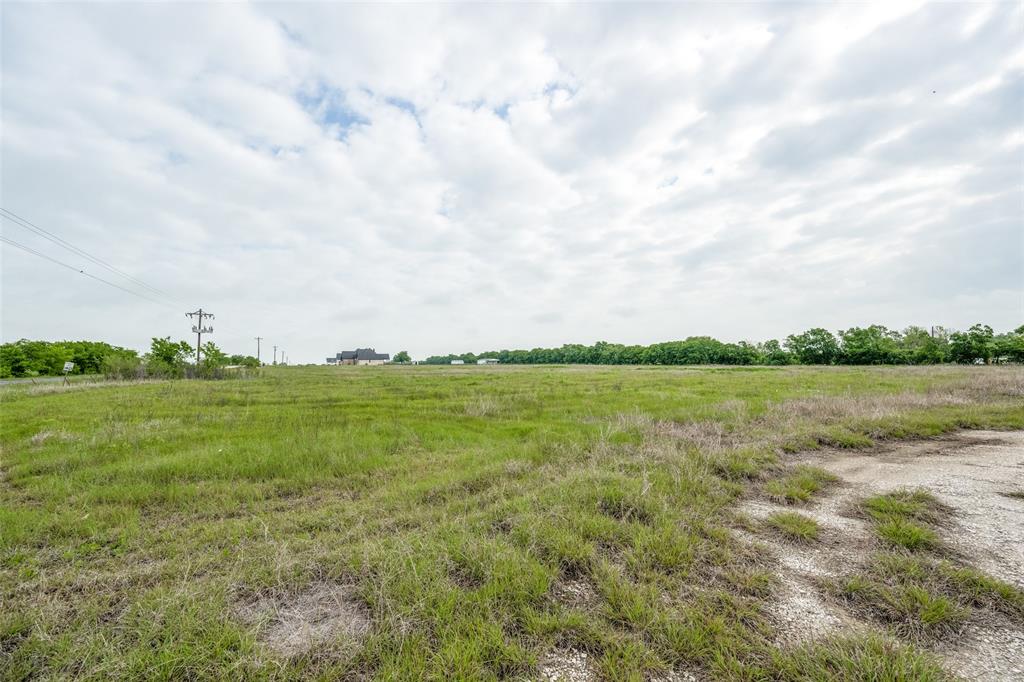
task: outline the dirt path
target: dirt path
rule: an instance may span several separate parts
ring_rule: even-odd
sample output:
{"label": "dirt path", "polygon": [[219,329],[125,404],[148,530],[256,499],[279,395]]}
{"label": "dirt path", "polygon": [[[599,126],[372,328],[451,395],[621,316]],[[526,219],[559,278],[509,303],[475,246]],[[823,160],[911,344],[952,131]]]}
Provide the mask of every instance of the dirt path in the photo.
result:
{"label": "dirt path", "polygon": [[[867,557],[873,546],[867,523],[849,514],[855,503],[867,496],[900,488],[926,488],[954,510],[954,525],[942,534],[969,564],[1007,582],[1024,588],[1024,499],[1006,494],[1024,492],[1024,432],[995,432],[975,431],[930,441],[897,444],[867,451],[830,450],[799,455],[794,459],[822,467],[840,477],[841,485],[800,512],[814,518],[822,528],[822,542],[805,548],[759,536],[758,541],[768,544],[777,556],[782,590],[773,610],[783,641],[812,639],[841,630],[850,631],[867,626],[856,617],[823,597],[816,579],[839,576]],[[1024,630],[1002,617],[973,623],[961,639],[935,648],[952,671],[970,680],[1024,680]],[[783,508],[758,499],[744,504],[743,511],[759,520]]]}

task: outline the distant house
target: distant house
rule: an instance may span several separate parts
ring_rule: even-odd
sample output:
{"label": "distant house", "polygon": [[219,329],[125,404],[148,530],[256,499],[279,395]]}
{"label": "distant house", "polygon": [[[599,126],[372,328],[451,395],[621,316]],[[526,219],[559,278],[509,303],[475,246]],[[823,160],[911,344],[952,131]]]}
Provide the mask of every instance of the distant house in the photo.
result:
{"label": "distant house", "polygon": [[455,365],[461,365],[465,364],[464,360],[458,359],[454,360],[451,360],[450,364]]}
{"label": "distant house", "polygon": [[481,358],[477,360],[477,365],[485,365],[498,364],[499,360],[495,358]]}
{"label": "distant house", "polygon": [[384,364],[390,360],[390,355],[386,353],[378,353],[372,348],[365,348],[351,351],[342,351],[337,353],[335,357],[331,358],[327,358],[327,364],[336,365],[380,365]]}

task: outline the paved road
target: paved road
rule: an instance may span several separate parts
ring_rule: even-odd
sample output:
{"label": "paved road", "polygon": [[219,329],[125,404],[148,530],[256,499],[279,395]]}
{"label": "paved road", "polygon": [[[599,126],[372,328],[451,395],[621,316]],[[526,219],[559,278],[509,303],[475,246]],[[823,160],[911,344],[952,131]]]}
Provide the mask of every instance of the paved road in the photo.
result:
{"label": "paved road", "polygon": [[[0,380],[0,385],[28,383],[42,383],[63,382],[63,376],[43,376],[45,377],[23,378],[4,379]],[[74,376],[68,378],[71,381],[81,380],[87,377],[79,375],[81,378]]]}

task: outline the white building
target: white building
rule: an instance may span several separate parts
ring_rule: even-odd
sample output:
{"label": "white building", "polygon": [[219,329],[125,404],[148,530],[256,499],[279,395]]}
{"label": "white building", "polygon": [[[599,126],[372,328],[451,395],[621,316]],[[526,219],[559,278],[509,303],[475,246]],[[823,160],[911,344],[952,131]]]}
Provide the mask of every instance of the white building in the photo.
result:
{"label": "white building", "polygon": [[477,365],[485,365],[498,364],[499,360],[495,358],[481,358],[477,360]]}

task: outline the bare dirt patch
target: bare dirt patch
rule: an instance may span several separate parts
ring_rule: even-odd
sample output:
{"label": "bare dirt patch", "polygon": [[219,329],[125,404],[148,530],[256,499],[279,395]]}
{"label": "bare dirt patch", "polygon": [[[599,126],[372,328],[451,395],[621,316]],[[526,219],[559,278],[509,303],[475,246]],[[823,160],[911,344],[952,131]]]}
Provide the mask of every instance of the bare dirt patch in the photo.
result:
{"label": "bare dirt patch", "polygon": [[370,629],[371,623],[368,610],[354,598],[352,587],[328,583],[315,583],[300,593],[261,599],[243,609],[243,617],[248,621],[262,626],[260,640],[272,653],[285,658],[295,657],[327,644],[338,644],[344,648],[358,644]]}
{"label": "bare dirt patch", "polygon": [[[830,634],[868,626],[822,595],[819,580],[839,576],[865,561],[875,547],[868,524],[855,513],[856,503],[869,496],[902,488],[926,488],[954,512],[943,536],[963,561],[1017,587],[1024,587],[1024,500],[1006,496],[1005,491],[1019,489],[1024,478],[1024,432],[992,432],[976,431],[934,440],[893,444],[865,451],[826,450],[793,456],[794,460],[819,466],[842,479],[826,496],[798,509],[821,525],[821,541],[807,545],[796,545],[764,531],[757,538],[776,555],[781,589],[771,611],[784,641],[815,639]],[[951,670],[967,679],[1002,680],[1024,680],[1024,628],[1004,617],[972,618],[964,635],[954,642],[943,644],[938,652]],[[760,500],[750,500],[741,506],[741,512],[760,521],[784,507]]]}

